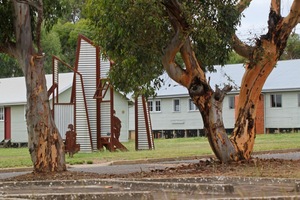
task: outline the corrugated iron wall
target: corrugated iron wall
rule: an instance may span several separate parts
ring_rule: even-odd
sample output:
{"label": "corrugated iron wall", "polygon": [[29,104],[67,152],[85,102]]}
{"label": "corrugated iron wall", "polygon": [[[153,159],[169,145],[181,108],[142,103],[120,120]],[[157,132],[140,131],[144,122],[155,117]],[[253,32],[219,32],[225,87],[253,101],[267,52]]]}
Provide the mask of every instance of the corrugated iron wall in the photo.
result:
{"label": "corrugated iron wall", "polygon": [[[101,117],[100,126],[101,127],[100,131],[100,135],[103,136],[107,136],[108,133],[111,133],[111,119],[112,115],[111,111],[113,106],[113,99],[111,99],[111,94],[112,90],[108,89],[107,93],[105,93],[107,91],[103,90],[102,91],[102,100],[100,104],[101,114],[100,112]],[[110,68],[110,63],[108,60],[104,59],[101,56],[100,65],[100,73],[101,81],[107,81],[108,75]]]}
{"label": "corrugated iron wall", "polygon": [[96,47],[86,40],[80,36],[80,43],[77,67],[77,71],[82,75],[82,78],[84,90],[82,90],[80,77],[76,75],[76,101],[76,130],[77,134],[78,142],[81,146],[81,151],[89,151],[97,149],[97,141],[96,110],[96,102],[93,98],[94,94],[96,90],[96,75],[97,57],[97,52]]}
{"label": "corrugated iron wall", "polygon": [[136,113],[136,117],[135,121],[136,125],[136,150],[150,150],[154,149],[154,144],[151,124],[150,115],[147,103],[144,97],[143,96],[139,96],[136,100],[136,107],[135,105]]}
{"label": "corrugated iron wall", "polygon": [[68,129],[68,125],[70,124],[74,124],[74,105],[72,104],[55,104],[54,107],[54,117],[55,123],[63,139],[65,139],[65,134]]}

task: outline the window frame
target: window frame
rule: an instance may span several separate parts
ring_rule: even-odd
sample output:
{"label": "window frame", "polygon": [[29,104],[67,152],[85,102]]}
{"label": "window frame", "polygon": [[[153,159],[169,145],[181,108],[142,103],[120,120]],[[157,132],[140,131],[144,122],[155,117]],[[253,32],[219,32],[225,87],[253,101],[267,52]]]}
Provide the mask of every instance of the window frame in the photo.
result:
{"label": "window frame", "polygon": [[150,100],[148,102],[148,108],[151,113],[153,110],[153,102],[154,101]]}
{"label": "window frame", "polygon": [[228,107],[230,110],[235,109],[235,96],[228,96]]}
{"label": "window frame", "polygon": [[0,107],[0,121],[4,121],[5,120],[5,116],[4,111],[5,113],[4,109],[5,111],[4,107]]}
{"label": "window frame", "polygon": [[282,94],[270,94],[270,107],[273,108],[280,108],[284,107],[282,105],[283,100],[282,102]]}
{"label": "window frame", "polygon": [[[180,103],[180,99],[178,98],[174,99],[173,100],[173,112],[180,112],[181,110]],[[176,104],[177,101],[178,104]]]}
{"label": "window frame", "polygon": [[297,97],[298,95],[298,107],[300,107],[300,93],[298,93]]}
{"label": "window frame", "polygon": [[148,107],[150,112],[161,112],[161,100],[148,100]]}
{"label": "window frame", "polygon": [[192,111],[191,112],[199,110],[198,109],[196,105],[195,105],[191,98],[189,98],[188,105],[188,111]]}

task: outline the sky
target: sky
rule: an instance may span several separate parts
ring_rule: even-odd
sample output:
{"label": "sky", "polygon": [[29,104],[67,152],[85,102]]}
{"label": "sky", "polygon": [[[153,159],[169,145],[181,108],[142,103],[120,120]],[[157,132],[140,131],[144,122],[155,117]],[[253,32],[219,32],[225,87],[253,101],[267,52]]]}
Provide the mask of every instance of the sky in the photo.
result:
{"label": "sky", "polygon": [[[238,29],[237,33],[243,41],[250,37],[251,38],[255,35],[260,35],[266,33],[267,29],[268,13],[269,15],[271,0],[253,0],[248,8],[243,12],[244,16],[245,17],[242,17],[241,25]],[[281,12],[283,17],[285,17],[288,13],[293,0],[281,0]],[[296,28],[296,32],[300,34],[300,27],[299,24]]]}

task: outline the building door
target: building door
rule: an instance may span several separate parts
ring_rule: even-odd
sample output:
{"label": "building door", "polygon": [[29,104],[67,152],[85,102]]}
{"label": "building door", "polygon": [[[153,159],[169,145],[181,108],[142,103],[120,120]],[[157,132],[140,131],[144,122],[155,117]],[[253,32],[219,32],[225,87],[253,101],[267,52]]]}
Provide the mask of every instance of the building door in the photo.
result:
{"label": "building door", "polygon": [[5,121],[4,126],[4,139],[7,140],[11,139],[11,108],[9,107],[5,107],[4,110],[4,123]]}

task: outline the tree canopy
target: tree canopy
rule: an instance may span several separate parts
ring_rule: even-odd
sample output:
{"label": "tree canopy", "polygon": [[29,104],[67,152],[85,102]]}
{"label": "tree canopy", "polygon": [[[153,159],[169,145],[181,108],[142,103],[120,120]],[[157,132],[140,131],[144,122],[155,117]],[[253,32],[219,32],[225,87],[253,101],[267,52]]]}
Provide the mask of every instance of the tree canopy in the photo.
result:
{"label": "tree canopy", "polygon": [[[114,61],[115,64],[111,73],[111,78],[115,87],[127,93],[132,91],[148,89],[151,88],[150,81],[155,80],[156,86],[160,86],[158,76],[163,73],[162,60],[162,53],[170,40],[175,33],[171,26],[166,9],[163,1],[149,0],[140,0],[136,1],[126,0],[122,1],[114,0],[88,0],[85,8],[85,12],[95,29],[95,38],[98,44],[104,49],[107,56]],[[228,57],[231,49],[228,44],[235,29],[239,22],[240,17],[233,7],[237,1],[234,0],[212,0],[208,1],[186,1],[182,2],[182,7],[186,22],[189,26],[187,31],[191,32],[189,36],[193,42],[193,46],[198,60],[208,69],[205,70],[211,70],[213,64],[224,64]],[[179,59],[178,62],[183,69],[185,67]]]}
{"label": "tree canopy", "polygon": [[[271,0],[270,5],[267,33],[257,38],[255,44],[248,44],[240,40],[235,31],[242,13],[250,4],[252,0],[235,0],[183,1],[173,0],[149,1],[143,0],[127,1],[88,0],[87,11],[89,17],[96,29],[97,41],[106,51],[107,55],[116,62],[111,75],[111,80],[116,87],[126,92],[132,90],[137,91],[142,84],[147,89],[149,81],[158,76],[163,71],[160,62],[170,78],[187,88],[189,95],[201,113],[205,132],[214,153],[222,162],[235,161],[251,158],[256,132],[256,111],[261,91],[266,80],[284,51],[290,34],[299,21],[299,1],[294,0],[290,12],[285,18],[280,15],[281,1]],[[245,70],[239,90],[239,100],[236,106],[236,119],[233,131],[229,139],[225,130],[222,115],[222,106],[225,95],[233,88],[228,84],[221,88],[212,88],[209,78],[206,78],[205,72],[213,69],[214,64],[225,64],[232,47],[237,54],[246,59]]]}

